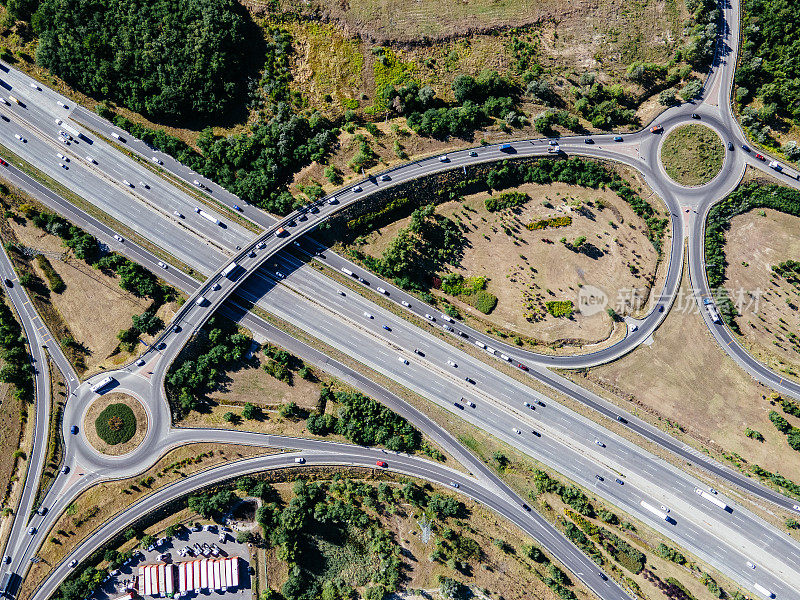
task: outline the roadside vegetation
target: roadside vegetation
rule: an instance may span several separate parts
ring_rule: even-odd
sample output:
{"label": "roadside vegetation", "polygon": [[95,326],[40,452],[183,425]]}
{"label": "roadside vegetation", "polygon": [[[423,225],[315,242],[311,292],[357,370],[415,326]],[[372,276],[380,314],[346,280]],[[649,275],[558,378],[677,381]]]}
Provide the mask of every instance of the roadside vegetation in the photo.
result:
{"label": "roadside vegetation", "polygon": [[698,186],[709,182],[718,174],[722,166],[725,151],[722,142],[713,130],[703,125],[683,125],[670,132],[662,143],[660,155],[660,159],[669,177],[678,184],[686,186]]}
{"label": "roadside vegetation", "polygon": [[133,412],[129,406],[123,403],[115,403],[108,406],[100,413],[95,421],[95,428],[98,436],[106,443],[110,445],[117,445],[126,442],[132,438],[136,432],[137,428],[137,422]]}

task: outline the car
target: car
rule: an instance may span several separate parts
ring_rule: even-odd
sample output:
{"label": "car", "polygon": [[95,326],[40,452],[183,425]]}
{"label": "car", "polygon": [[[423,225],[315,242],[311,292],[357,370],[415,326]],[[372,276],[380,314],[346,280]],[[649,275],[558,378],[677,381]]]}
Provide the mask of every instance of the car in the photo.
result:
{"label": "car", "polygon": [[254,250],[252,250],[248,253],[248,257],[253,258],[255,258],[256,254]]}
{"label": "car", "polygon": [[384,288],[379,286],[376,288],[377,292],[378,292],[384,295],[389,295],[389,292]]}
{"label": "car", "polygon": [[391,177],[387,174],[383,174],[381,177],[381,181],[390,181],[391,179]]}
{"label": "car", "polygon": [[550,139],[552,140],[548,140],[548,144],[551,146],[555,146],[558,145],[558,141],[556,140]]}
{"label": "car", "polygon": [[36,511],[38,515],[43,516],[47,513],[48,510],[47,507],[41,506]]}
{"label": "car", "polygon": [[766,161],[766,159],[762,154],[758,153],[756,153],[755,156],[755,158],[762,161]]}
{"label": "car", "polygon": [[385,461],[379,460],[375,462],[377,466],[383,468],[387,468],[388,466],[388,465]]}
{"label": "car", "polygon": [[663,132],[663,127],[660,125],[655,125],[650,128],[650,132],[656,134],[654,133],[659,133]]}
{"label": "car", "polygon": [[472,157],[477,157],[478,155],[479,154],[475,151],[473,150],[469,152],[469,156]]}
{"label": "car", "polygon": [[333,205],[335,205],[339,203],[339,201],[337,198],[333,197],[329,199],[328,204]]}
{"label": "car", "polygon": [[524,406],[527,408],[531,408],[531,404],[530,403],[526,401],[525,403],[524,401]]}
{"label": "car", "polygon": [[0,165],[7,166],[8,166],[8,164],[4,159],[0,158]]}
{"label": "car", "polygon": [[467,403],[471,408],[475,408],[476,406],[476,404],[472,401],[468,401]]}
{"label": "car", "polygon": [[168,267],[167,264],[162,261],[158,261],[158,266],[165,270],[169,268]]}
{"label": "car", "polygon": [[120,236],[116,234],[113,236],[117,241],[122,242],[124,242],[124,239]]}
{"label": "car", "polygon": [[546,407],[546,405],[543,401],[539,400],[537,400],[537,404],[542,407]]}
{"label": "car", "polygon": [[600,481],[604,481],[604,477],[596,473],[595,478]]}
{"label": "car", "polygon": [[301,457],[296,457],[293,461],[297,464],[304,464],[305,462],[305,458]]}
{"label": "car", "polygon": [[35,534],[37,530],[36,527],[31,526],[28,530],[28,532],[30,535],[34,535]]}
{"label": "car", "polygon": [[66,170],[70,169],[63,163],[59,163],[59,166],[64,169]]}
{"label": "car", "polygon": [[156,156],[152,156],[151,159],[151,161],[159,165],[163,165],[163,161],[157,157]]}
{"label": "car", "polygon": [[10,106],[10,102],[3,97],[0,97],[0,102],[1,102],[6,105]]}
{"label": "car", "polygon": [[402,300],[401,303],[404,307],[410,308],[411,304],[404,300]]}
{"label": "car", "polygon": [[374,316],[371,314],[367,312],[362,313],[364,314],[365,318],[372,319],[374,319]]}
{"label": "car", "polygon": [[442,324],[442,329],[449,332],[453,332],[456,330],[450,326],[446,324]]}
{"label": "car", "polygon": [[457,368],[458,365],[452,360],[448,360],[448,364],[453,367],[456,368]]}
{"label": "car", "polygon": [[146,189],[150,189],[150,185],[147,183],[143,181],[141,181],[140,180],[139,185]]}
{"label": "car", "polygon": [[406,359],[402,357],[398,357],[398,360],[405,365],[409,365],[409,361]]}
{"label": "car", "polygon": [[60,100],[58,100],[57,103],[61,108],[68,109],[69,107],[64,103]]}
{"label": "car", "polygon": [[618,478],[616,478],[615,481],[620,485],[624,485],[624,481]]}
{"label": "car", "polygon": [[747,145],[743,144],[742,143],[741,148],[746,152],[751,152],[751,150]]}
{"label": "car", "polygon": [[623,141],[623,137],[621,136],[615,136],[613,139],[614,142],[621,142]]}
{"label": "car", "polygon": [[392,331],[391,327],[387,326],[389,325],[385,325],[384,324],[383,329],[388,331],[390,332]]}
{"label": "car", "polygon": [[439,161],[444,163],[449,162],[450,159],[449,158],[447,155],[443,155],[439,157]]}
{"label": "car", "polygon": [[32,89],[38,90],[40,91],[41,89],[37,84],[33,83],[29,83],[29,84]]}
{"label": "car", "polygon": [[27,141],[19,134],[15,134],[15,138],[24,143]]}
{"label": "car", "polygon": [[68,473],[70,469],[69,466],[65,465],[63,465],[61,469],[61,473],[63,474],[67,474]]}
{"label": "car", "polygon": [[185,218],[183,217],[185,216],[181,213],[177,211],[173,211],[173,215],[181,219]]}
{"label": "car", "polygon": [[427,313],[426,312],[425,317],[428,321],[435,322],[436,318]]}
{"label": "car", "polygon": [[524,371],[528,371],[529,370],[527,366],[521,363],[518,363],[517,367]]}
{"label": "car", "polygon": [[166,348],[166,344],[165,342],[161,342],[155,347],[159,350],[162,350]]}
{"label": "car", "polygon": [[341,296],[346,297],[346,293],[342,290],[338,290],[338,294]]}
{"label": "car", "polygon": [[176,325],[173,326],[172,331],[175,333],[177,333],[181,331],[182,330],[181,326],[176,324]]}
{"label": "car", "polygon": [[10,564],[11,560],[11,558],[9,555],[5,555],[3,558],[3,563],[6,564]]}
{"label": "car", "polygon": [[718,491],[713,488],[709,488],[709,492],[716,495],[718,494]]}
{"label": "car", "polygon": [[236,211],[243,212],[243,210],[239,205],[235,204],[233,204],[233,207]]}
{"label": "car", "polygon": [[524,503],[521,505],[524,510],[528,512],[531,512],[531,508],[526,504]]}
{"label": "car", "polygon": [[521,430],[517,428],[514,428],[513,430],[516,434],[520,435],[521,434]]}
{"label": "car", "polygon": [[76,425],[72,425],[70,428],[70,433],[74,435],[78,433],[79,430],[77,426]]}
{"label": "car", "polygon": [[800,512],[800,505],[796,504],[794,504],[792,508],[795,510]]}
{"label": "car", "polygon": [[123,179],[122,182],[125,185],[132,188],[134,187],[132,183],[131,183],[125,179]]}
{"label": "car", "polygon": [[363,284],[368,285],[370,284],[366,281],[366,280],[361,277],[358,277],[358,281]]}
{"label": "car", "polygon": [[534,436],[539,437],[541,437],[541,434],[536,430],[531,430],[531,432]]}
{"label": "car", "polygon": [[734,151],[734,145],[730,140],[727,145],[729,151]]}
{"label": "car", "polygon": [[619,415],[617,415],[616,418],[617,421],[623,423],[627,423],[628,421],[623,417]]}
{"label": "car", "polygon": [[212,286],[212,291],[218,291],[220,288],[221,287],[219,283],[214,283]]}
{"label": "car", "polygon": [[460,410],[464,410],[464,406],[461,404],[457,402],[453,402],[453,405]]}
{"label": "car", "polygon": [[474,380],[468,377],[465,377],[465,381],[470,384],[475,385],[476,383]]}
{"label": "car", "polygon": [[362,191],[362,189],[360,185],[357,185],[353,187],[351,191],[354,193],[358,193]]}
{"label": "car", "polygon": [[5,278],[4,281],[5,285],[10,288],[13,287],[13,283],[12,282],[9,278]]}
{"label": "car", "polygon": [[86,160],[92,164],[97,164],[96,160],[91,156],[89,155],[85,156]]}
{"label": "car", "polygon": [[598,572],[598,575],[602,580],[607,581],[608,579],[608,578],[604,573],[600,572]]}
{"label": "car", "polygon": [[135,362],[136,366],[144,366],[145,362],[145,360],[140,358]]}
{"label": "car", "polygon": [[584,143],[587,144],[594,144],[594,140],[591,138],[584,138]]}
{"label": "car", "polygon": [[73,568],[78,565],[78,561],[77,559],[73,559],[69,564],[70,569],[71,568]]}
{"label": "car", "polygon": [[60,153],[57,153],[57,157],[61,160],[65,162],[69,162],[69,158],[64,155]]}
{"label": "car", "polygon": [[456,482],[451,481],[450,484],[451,487],[458,489],[460,487],[458,483]]}
{"label": "car", "polygon": [[602,447],[606,447],[605,443],[601,442],[599,439],[595,439],[594,442],[597,446]]}

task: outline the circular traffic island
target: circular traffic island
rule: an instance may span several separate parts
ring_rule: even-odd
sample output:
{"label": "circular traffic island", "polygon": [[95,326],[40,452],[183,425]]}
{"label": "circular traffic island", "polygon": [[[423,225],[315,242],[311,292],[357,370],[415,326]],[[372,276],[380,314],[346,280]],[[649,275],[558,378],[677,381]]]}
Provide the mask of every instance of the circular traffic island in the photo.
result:
{"label": "circular traffic island", "polygon": [[104,454],[116,456],[127,454],[136,448],[143,440],[147,431],[148,421],[144,406],[135,398],[129,395],[121,393],[110,393],[99,397],[89,406],[84,418],[83,429],[87,438],[94,448]]}
{"label": "circular traffic island", "polygon": [[711,181],[721,170],[725,152],[723,143],[715,131],[704,125],[696,124],[690,124],[678,127],[669,132],[661,145],[660,160],[668,176],[676,183],[683,186],[701,186]]}

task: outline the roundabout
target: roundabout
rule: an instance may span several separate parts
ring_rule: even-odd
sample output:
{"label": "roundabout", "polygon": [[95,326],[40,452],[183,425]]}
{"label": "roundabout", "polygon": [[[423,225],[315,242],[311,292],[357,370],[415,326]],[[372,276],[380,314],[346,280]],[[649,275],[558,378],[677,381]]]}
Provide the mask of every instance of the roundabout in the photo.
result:
{"label": "roundabout", "polygon": [[88,441],[94,449],[102,454],[112,456],[121,456],[129,453],[136,449],[145,438],[148,428],[148,420],[147,413],[143,404],[133,396],[119,392],[114,392],[98,397],[88,406],[84,415],[82,428]]}
{"label": "roundabout", "polygon": [[660,146],[659,159],[668,177],[676,184],[687,187],[699,187],[711,182],[721,171],[725,156],[725,150],[722,141],[717,133],[706,125],[690,123],[676,127],[667,133]]}

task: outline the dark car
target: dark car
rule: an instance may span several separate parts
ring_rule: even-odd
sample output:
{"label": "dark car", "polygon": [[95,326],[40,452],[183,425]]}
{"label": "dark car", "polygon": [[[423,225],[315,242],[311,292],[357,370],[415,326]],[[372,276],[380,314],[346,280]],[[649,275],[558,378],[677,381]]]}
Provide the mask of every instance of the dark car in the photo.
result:
{"label": "dark car", "polygon": [[73,434],[73,435],[78,433],[78,428],[76,425],[72,425],[70,429],[70,433]]}
{"label": "dark car", "polygon": [[387,326],[389,325],[384,325],[383,328],[384,329],[391,332],[392,331],[391,327]]}
{"label": "dark car", "polygon": [[699,119],[701,118],[699,114],[695,113],[692,113],[691,116],[691,118],[695,119]]}
{"label": "dark car", "polygon": [[534,430],[531,431],[531,432],[534,436],[539,437],[541,437],[541,435],[538,431]]}
{"label": "dark car", "polygon": [[743,144],[742,143],[741,147],[744,151],[749,153],[751,151],[749,147],[747,145]]}
{"label": "dark car", "polygon": [[617,415],[616,418],[616,420],[622,423],[627,423],[628,421],[624,417]]}
{"label": "dark car", "polygon": [[584,141],[585,144],[594,144],[594,140],[591,138],[585,138]]}
{"label": "dark car", "polygon": [[542,407],[545,407],[546,405],[543,401],[539,400],[537,400],[537,404]]}
{"label": "dark car", "polygon": [[452,404],[457,408],[461,410],[464,410],[464,406],[462,404],[455,402]]}
{"label": "dark car", "polygon": [[5,285],[10,288],[13,287],[13,283],[12,282],[9,278],[5,278],[4,281]]}
{"label": "dark car", "polygon": [[621,136],[616,136],[613,138],[614,142],[621,142],[623,141],[623,137]]}
{"label": "dark car", "polygon": [[733,143],[729,141],[727,145],[729,151],[734,151],[734,147]]}
{"label": "dark car", "polygon": [[595,478],[600,481],[604,481],[604,477],[596,473]]}
{"label": "dark car", "polygon": [[465,381],[471,384],[475,385],[476,381],[468,377],[465,377]]}
{"label": "dark car", "polygon": [[531,512],[531,509],[527,504],[523,503],[522,506],[523,509],[529,512]]}

